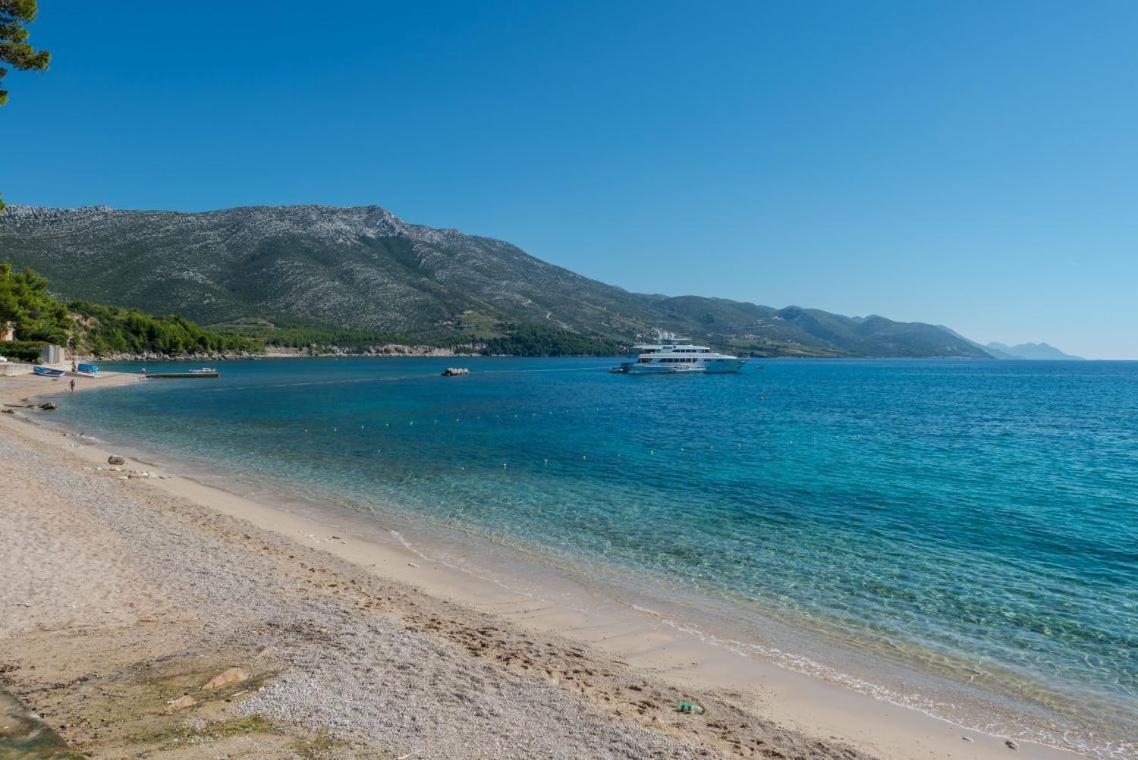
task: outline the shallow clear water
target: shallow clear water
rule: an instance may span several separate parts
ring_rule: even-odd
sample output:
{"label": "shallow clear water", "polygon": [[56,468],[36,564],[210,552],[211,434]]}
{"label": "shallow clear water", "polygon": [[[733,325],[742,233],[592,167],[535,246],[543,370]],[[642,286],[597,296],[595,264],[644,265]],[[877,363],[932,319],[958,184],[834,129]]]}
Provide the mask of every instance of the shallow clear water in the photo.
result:
{"label": "shallow clear water", "polygon": [[735,376],[633,377],[608,374],[599,360],[463,359],[473,375],[450,380],[437,374],[455,359],[229,361],[217,381],[150,381],[140,386],[77,395],[58,412],[70,425],[113,440],[132,440],[235,470],[289,479],[301,494],[325,499],[331,493],[360,510],[391,504],[424,520],[540,549],[567,563],[637,571],[683,584],[712,598],[817,630],[862,650],[909,662],[1013,700],[1074,744],[1119,757],[1133,751],[1119,743],[1138,730],[1138,362],[1058,363],[927,361],[764,361]]}

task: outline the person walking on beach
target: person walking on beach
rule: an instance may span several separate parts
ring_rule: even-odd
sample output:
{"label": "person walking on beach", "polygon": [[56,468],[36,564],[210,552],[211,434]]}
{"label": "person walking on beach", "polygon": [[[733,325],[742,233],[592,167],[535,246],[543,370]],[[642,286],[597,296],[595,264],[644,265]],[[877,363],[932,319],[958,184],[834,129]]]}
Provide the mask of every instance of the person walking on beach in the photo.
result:
{"label": "person walking on beach", "polygon": [[72,378],[70,381],[70,392],[74,392],[76,385],[75,380]]}

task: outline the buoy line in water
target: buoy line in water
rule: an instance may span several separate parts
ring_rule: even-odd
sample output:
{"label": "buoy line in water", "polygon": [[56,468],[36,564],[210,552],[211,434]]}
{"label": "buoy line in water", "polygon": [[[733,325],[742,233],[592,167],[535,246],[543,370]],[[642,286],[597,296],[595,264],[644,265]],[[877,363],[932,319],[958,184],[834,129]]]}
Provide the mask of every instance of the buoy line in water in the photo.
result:
{"label": "buoy line in water", "polygon": [[491,375],[512,374],[537,373],[572,372],[578,372],[604,370],[608,370],[608,365],[595,365],[597,366],[547,369],[522,369],[500,370],[480,370],[477,374]]}
{"label": "buoy line in water", "polygon": [[333,380],[288,382],[253,385],[217,385],[207,388],[203,388],[198,392],[209,393],[215,393],[249,391],[258,391],[272,389],[355,384],[369,382],[399,382],[440,376],[435,373],[418,374],[393,376],[373,375],[356,378],[338,378]]}

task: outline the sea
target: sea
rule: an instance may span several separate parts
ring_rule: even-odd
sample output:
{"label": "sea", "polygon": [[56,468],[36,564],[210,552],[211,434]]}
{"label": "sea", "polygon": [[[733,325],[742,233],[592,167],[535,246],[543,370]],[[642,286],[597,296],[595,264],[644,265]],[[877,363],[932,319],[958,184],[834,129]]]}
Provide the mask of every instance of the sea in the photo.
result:
{"label": "sea", "polygon": [[[682,599],[675,627],[972,728],[1044,742],[1099,758],[1138,758],[1138,362],[1039,362],[938,360],[753,360],[737,375],[625,376],[606,372],[614,360],[579,358],[342,358],[225,361],[218,380],[159,380],[75,395],[56,412],[71,429],[223,476],[250,494],[265,489],[402,531],[400,535],[511,552],[636,598]],[[470,368],[468,377],[441,377],[452,364]],[[138,371],[143,364],[105,368]]]}

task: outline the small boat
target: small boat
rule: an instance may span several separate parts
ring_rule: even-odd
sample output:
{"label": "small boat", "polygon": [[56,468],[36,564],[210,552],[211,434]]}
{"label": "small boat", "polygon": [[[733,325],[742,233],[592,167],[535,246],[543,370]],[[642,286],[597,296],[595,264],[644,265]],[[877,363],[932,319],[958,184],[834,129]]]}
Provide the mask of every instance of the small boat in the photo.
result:
{"label": "small boat", "polygon": [[75,374],[91,377],[96,376],[99,371],[99,367],[97,364],[83,363],[78,363]]}
{"label": "small boat", "polygon": [[690,338],[683,338],[661,331],[656,343],[633,345],[626,360],[616,367],[611,368],[610,372],[621,374],[666,374],[691,373],[722,374],[739,372],[747,360],[736,356],[718,353],[705,346],[692,345]]}
{"label": "small boat", "polygon": [[35,366],[33,370],[34,374],[40,376],[57,378],[65,375],[65,370],[58,369],[42,366]]}
{"label": "small boat", "polygon": [[220,374],[217,370],[209,368],[203,368],[190,370],[183,372],[146,372],[145,369],[143,373],[147,378],[156,379],[189,379],[218,378]]}

